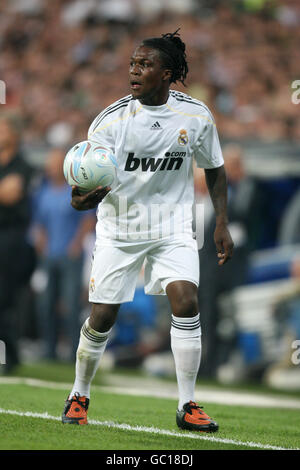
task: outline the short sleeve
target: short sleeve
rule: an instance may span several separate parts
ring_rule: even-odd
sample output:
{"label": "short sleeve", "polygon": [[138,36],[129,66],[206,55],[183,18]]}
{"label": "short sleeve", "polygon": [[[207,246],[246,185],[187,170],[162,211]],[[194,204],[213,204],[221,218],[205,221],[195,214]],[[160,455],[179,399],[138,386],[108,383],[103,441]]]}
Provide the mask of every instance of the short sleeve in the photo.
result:
{"label": "short sleeve", "polygon": [[213,118],[208,119],[202,128],[193,148],[194,150],[194,157],[198,168],[210,169],[219,167],[223,165],[224,163],[222,152],[219,140],[217,129]]}
{"label": "short sleeve", "polygon": [[106,120],[102,120],[97,117],[92,123],[88,131],[88,140],[102,145],[110,149],[114,154],[115,148],[115,140],[112,134],[112,127]]}

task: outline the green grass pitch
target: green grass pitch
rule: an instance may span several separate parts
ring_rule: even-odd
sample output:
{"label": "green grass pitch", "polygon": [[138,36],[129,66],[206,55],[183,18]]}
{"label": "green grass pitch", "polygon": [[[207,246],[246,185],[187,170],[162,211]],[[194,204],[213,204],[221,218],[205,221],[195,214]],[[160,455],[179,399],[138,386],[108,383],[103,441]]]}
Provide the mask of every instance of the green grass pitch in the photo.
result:
{"label": "green grass pitch", "polygon": [[205,405],[205,411],[217,420],[220,426],[219,432],[213,434],[193,433],[179,430],[175,424],[176,400],[112,394],[92,389],[89,417],[90,422],[89,426],[78,426],[64,425],[59,421],[68,390],[33,386],[21,384],[9,384],[1,383],[0,428],[6,432],[1,433],[0,450],[161,450],[216,450],[277,449],[294,449],[300,447],[299,410],[210,404]]}

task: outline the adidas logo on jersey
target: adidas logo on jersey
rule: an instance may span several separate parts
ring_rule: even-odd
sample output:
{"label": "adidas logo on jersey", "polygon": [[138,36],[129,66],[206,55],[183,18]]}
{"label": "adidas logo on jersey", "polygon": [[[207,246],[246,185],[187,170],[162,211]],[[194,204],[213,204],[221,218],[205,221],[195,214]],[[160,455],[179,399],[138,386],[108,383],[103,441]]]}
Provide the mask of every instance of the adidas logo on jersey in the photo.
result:
{"label": "adidas logo on jersey", "polygon": [[162,130],[162,128],[159,122],[157,120],[150,128],[150,130]]}

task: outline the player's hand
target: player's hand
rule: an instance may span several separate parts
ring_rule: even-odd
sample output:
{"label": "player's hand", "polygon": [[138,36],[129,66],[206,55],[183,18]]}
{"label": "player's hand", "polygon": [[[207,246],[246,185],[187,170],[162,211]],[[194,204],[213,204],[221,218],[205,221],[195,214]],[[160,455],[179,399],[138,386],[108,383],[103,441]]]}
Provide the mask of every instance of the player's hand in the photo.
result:
{"label": "player's hand", "polygon": [[229,231],[226,224],[217,225],[214,234],[214,239],[216,246],[217,252],[217,256],[219,259],[218,264],[221,266],[225,264],[228,260],[232,258],[233,252],[234,244]]}
{"label": "player's hand", "polygon": [[71,204],[73,208],[80,211],[92,209],[98,205],[111,189],[110,187],[104,187],[100,186],[93,190],[87,193],[82,194],[77,186],[72,186],[72,197]]}

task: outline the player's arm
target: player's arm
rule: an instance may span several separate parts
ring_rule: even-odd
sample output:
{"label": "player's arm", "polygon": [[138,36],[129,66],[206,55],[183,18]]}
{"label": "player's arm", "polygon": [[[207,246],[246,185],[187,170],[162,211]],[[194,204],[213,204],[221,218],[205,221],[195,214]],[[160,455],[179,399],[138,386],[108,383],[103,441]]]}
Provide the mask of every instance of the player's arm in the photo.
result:
{"label": "player's arm", "polygon": [[217,253],[219,260],[218,264],[221,265],[225,264],[233,255],[233,247],[234,245],[228,229],[227,206],[227,181],[224,166],[225,165],[211,169],[205,169],[205,173],[206,181],[210,196],[214,207],[216,219],[216,226],[214,234],[214,240],[216,245]]}
{"label": "player's arm", "polygon": [[71,204],[74,209],[81,211],[92,209],[97,207],[102,200],[111,189],[110,187],[104,187],[100,186],[93,190],[85,194],[81,194],[77,186],[72,186],[72,195]]}

